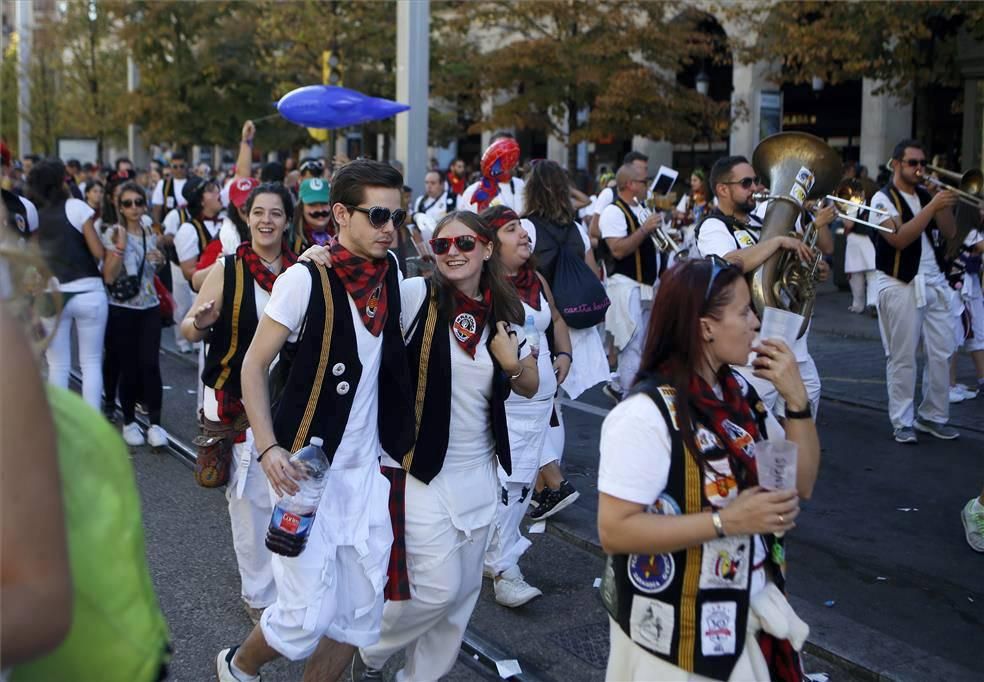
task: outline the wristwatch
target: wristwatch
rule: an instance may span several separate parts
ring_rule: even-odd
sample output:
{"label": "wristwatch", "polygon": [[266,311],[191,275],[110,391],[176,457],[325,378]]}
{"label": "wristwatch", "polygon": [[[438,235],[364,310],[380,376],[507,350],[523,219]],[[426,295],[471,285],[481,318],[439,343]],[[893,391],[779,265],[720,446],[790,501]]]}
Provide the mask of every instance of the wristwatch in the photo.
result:
{"label": "wristwatch", "polygon": [[791,410],[787,407],[785,411],[785,419],[812,419],[812,410],[811,403],[807,402],[805,408],[802,410]]}

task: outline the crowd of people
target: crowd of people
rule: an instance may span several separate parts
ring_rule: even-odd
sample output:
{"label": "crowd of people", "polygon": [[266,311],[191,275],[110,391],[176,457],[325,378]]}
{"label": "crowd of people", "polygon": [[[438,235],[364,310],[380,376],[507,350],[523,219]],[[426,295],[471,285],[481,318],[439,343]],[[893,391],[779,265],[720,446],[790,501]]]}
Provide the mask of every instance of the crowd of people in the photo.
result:
{"label": "crowd of people", "polygon": [[[916,431],[947,441],[960,436],[948,423],[950,403],[975,398],[984,387],[984,305],[981,292],[982,214],[955,256],[945,251],[956,235],[955,193],[924,188],[925,154],[917,140],[900,141],[881,190],[851,166],[836,191],[863,195],[868,205],[839,210],[833,203],[812,204],[790,229],[817,231],[815,248],[792,235],[763,236],[768,183],[743,156],[727,156],[691,173],[679,201],[653,201],[648,157],[633,151],[588,194],[578,190],[566,170],[549,159],[520,164],[520,146],[508,132],[494,135],[473,178],[459,158],[446,170],[431,169],[420,196],[411,196],[396,162],[305,158],[253,168],[255,125],[244,123],[236,166],[225,178],[175,152],[143,173],[121,158],[110,173],[71,161],[24,158],[18,170],[4,149],[4,203],[10,228],[26,243],[35,242],[49,268],[48,382],[67,388],[75,333],[84,401],[115,419],[118,404],[124,442],[164,447],[160,353],[162,327],[172,326],[179,352],[198,354],[201,445],[218,480],[199,477],[204,486],[224,483],[243,603],[255,627],[240,643],[218,652],[215,669],[221,682],[259,681],[262,666],[278,657],[308,661],[304,680],[377,679],[393,654],[406,653],[400,680],[436,680],[451,670],[486,576],[500,605],[514,609],[543,594],[525,580],[519,561],[532,542],[521,533],[523,518],[545,519],[576,503],[580,494],[563,475],[564,429],[562,402],[600,384],[614,405],[601,431],[598,530],[609,559],[601,590],[612,628],[608,679],[662,679],[685,671],[703,679],[799,680],[799,654],[808,629],[784,599],[784,534],[794,528],[800,501],[811,496],[821,462],[816,422],[822,384],[808,347],[809,319],[794,343],[761,337],[747,279],[778,253],[818,265],[817,281],[828,279],[837,229],[846,233],[853,312],[875,314],[885,346],[891,434],[898,443],[917,443]],[[306,547],[296,558],[270,552],[265,539],[277,499],[297,493],[303,476],[291,456],[316,438],[332,462]],[[760,487],[754,449],[763,441],[792,441],[799,452],[795,488],[770,492]],[[961,512],[969,544],[984,552],[984,493]],[[954,357],[961,344],[976,363],[977,388],[955,384]],[[922,404],[914,410],[916,351],[921,337],[927,357]],[[868,232],[861,220],[881,222],[886,231]]]}

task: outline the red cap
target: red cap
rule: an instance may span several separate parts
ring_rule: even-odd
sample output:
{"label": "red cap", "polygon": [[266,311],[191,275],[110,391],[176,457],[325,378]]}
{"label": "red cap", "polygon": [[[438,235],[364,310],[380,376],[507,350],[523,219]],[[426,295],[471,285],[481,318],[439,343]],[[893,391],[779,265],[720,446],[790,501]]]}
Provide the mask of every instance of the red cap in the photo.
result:
{"label": "red cap", "polygon": [[243,208],[251,192],[260,184],[259,181],[251,177],[235,178],[229,188],[229,197],[232,204],[239,208]]}

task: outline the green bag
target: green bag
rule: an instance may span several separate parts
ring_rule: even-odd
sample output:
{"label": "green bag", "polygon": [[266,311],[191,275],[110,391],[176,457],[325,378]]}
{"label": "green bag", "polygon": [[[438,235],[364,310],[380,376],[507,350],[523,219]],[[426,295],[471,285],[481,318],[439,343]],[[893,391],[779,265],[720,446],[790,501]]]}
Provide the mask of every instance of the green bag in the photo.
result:
{"label": "green bag", "polygon": [[140,500],[128,451],[116,430],[96,411],[70,391],[49,387],[48,395],[56,430],[74,594],[72,626],[66,639],[49,655],[13,669],[10,682],[70,680],[77,682],[152,682],[162,679],[170,653],[168,629],[157,600],[146,559]]}

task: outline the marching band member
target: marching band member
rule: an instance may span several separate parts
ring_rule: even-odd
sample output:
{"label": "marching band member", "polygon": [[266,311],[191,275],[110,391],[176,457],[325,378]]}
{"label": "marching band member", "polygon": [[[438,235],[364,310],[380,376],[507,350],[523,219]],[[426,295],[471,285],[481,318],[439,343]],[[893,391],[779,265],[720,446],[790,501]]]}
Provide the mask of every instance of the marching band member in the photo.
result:
{"label": "marching band member", "polygon": [[266,478],[256,458],[257,453],[243,404],[240,374],[244,357],[269,300],[275,281],[297,258],[284,246],[283,236],[293,210],[292,197],[283,185],[265,184],[255,189],[244,203],[251,238],[237,247],[233,254],[218,259],[209,272],[193,305],[181,324],[182,333],[191,342],[206,341],[207,349],[203,376],[204,390],[203,413],[208,433],[220,433],[234,442],[231,473],[226,492],[235,549],[242,586],[242,597],[247,613],[255,624],[263,610],[275,601],[276,592],[269,550],[263,545],[273,507]]}
{"label": "marching band member", "polygon": [[[852,303],[848,311],[859,314],[869,310],[873,312],[877,297],[874,243],[869,235],[869,228],[844,218],[843,225],[847,235],[845,253],[845,272],[848,276],[852,295]],[[848,193],[854,196],[863,195],[863,188],[860,180],[848,179],[841,182],[834,194],[840,196]],[[858,208],[850,208],[850,215],[857,215]]]}
{"label": "marching band member", "polygon": [[[406,216],[400,206],[403,178],[394,168],[374,161],[360,160],[348,164],[336,173],[332,188],[332,210],[339,238],[331,247],[332,269],[309,262],[288,269],[276,282],[242,366],[243,398],[261,465],[276,495],[296,493],[299,474],[288,458],[314,435],[321,438],[332,463],[306,548],[297,558],[272,557],[277,597],[242,645],[220,651],[216,660],[220,682],[259,681],[259,667],[281,655],[296,661],[310,657],[303,679],[308,682],[338,679],[347,667],[355,647],[373,645],[379,636],[383,605],[383,591],[393,538],[389,509],[389,483],[380,470],[380,456],[402,457],[413,445],[412,407],[406,350],[401,332],[401,302],[397,267],[388,250]],[[267,376],[277,354],[276,383],[281,386],[276,409],[272,412]]]}
{"label": "marching band member", "polygon": [[[795,528],[800,498],[809,499],[818,474],[820,450],[815,424],[808,418],[787,417],[785,431],[762,404],[752,386],[730,368],[744,363],[750,351],[756,351],[755,373],[775,385],[791,409],[805,411],[810,403],[793,354],[782,341],[766,340],[753,349],[758,323],[741,269],[717,257],[685,262],[668,271],[657,295],[635,393],[613,409],[602,426],[600,446],[598,531],[602,546],[610,556],[602,581],[602,598],[610,617],[611,646],[606,680],[708,679],[742,681],[801,680],[798,653],[809,631],[783,597],[785,557],[781,534]],[[755,448],[764,439],[789,439],[798,445],[796,489],[768,492],[759,487]]]}
{"label": "marching band member", "polygon": [[[363,647],[353,661],[353,679],[373,679],[393,653],[406,649],[406,664],[396,677],[400,680],[436,681],[452,668],[481,587],[485,549],[492,530],[499,498],[496,459],[508,476],[512,471],[505,405],[510,389],[529,399],[537,393],[540,372],[522,333],[523,308],[493,247],[495,232],[476,214],[469,211],[450,212],[437,226],[431,244],[438,265],[432,277],[404,279],[401,289],[411,375],[417,395],[423,398],[418,414],[416,442],[401,459],[405,477],[405,537],[411,599],[387,601],[379,643]],[[397,460],[383,457],[385,466],[398,467]]]}
{"label": "marching band member", "polygon": [[[413,213],[425,213],[436,222],[440,221],[444,216],[457,208],[457,196],[444,182],[439,171],[431,169],[425,176],[425,193],[419,196],[413,204]],[[431,236],[425,236],[427,240]]]}
{"label": "marching band member", "polygon": [[[950,291],[944,273],[945,239],[954,238],[956,227],[952,208],[958,200],[955,192],[944,190],[932,195],[920,185],[926,164],[925,151],[917,140],[907,139],[896,144],[892,155],[893,175],[891,181],[874,195],[871,204],[875,209],[889,212],[890,217],[881,224],[899,228],[895,233],[878,232],[875,243],[878,278],[878,313],[879,327],[887,359],[886,370],[889,415],[895,440],[900,443],[917,443],[916,430],[947,440],[958,438],[960,433],[946,424],[949,418],[949,361],[955,349],[949,314]],[[914,420],[914,400],[916,377],[916,352],[921,337],[927,358],[922,385],[923,399]]]}

